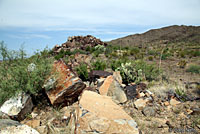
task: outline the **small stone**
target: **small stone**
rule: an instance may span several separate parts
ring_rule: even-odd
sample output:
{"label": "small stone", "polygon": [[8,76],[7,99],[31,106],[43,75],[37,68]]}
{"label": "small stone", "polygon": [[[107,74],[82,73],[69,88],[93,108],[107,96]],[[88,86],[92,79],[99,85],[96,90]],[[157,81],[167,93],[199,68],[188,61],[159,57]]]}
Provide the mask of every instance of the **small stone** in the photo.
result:
{"label": "small stone", "polygon": [[170,101],[170,105],[174,106],[179,104],[182,103],[172,98]]}
{"label": "small stone", "polygon": [[194,113],[193,112],[193,111],[189,109],[186,110],[188,114]]}
{"label": "small stone", "polygon": [[146,95],[142,92],[140,93],[139,94],[140,97],[144,97]]}
{"label": "small stone", "polygon": [[165,106],[169,106],[169,102],[167,101],[165,101],[164,104]]}
{"label": "small stone", "polygon": [[146,105],[148,101],[141,98],[139,99],[138,99],[134,102],[135,106],[138,110],[142,110]]}
{"label": "small stone", "polygon": [[155,116],[156,114],[156,113],[153,107],[148,107],[148,106],[143,109],[143,114],[146,116]]}

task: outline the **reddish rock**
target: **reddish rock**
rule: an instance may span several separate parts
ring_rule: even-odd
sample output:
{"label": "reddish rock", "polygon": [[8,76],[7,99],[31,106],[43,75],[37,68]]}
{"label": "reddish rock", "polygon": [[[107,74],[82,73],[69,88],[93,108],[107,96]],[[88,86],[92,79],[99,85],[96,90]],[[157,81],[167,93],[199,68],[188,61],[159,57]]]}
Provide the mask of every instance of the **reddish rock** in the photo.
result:
{"label": "reddish rock", "polygon": [[116,133],[121,134],[125,134],[123,133],[130,134],[139,134],[136,122],[119,106],[113,102],[111,98],[106,96],[102,96],[94,92],[88,91],[84,91],[81,97],[80,102],[80,108],[78,114],[77,113],[78,119],[78,124],[76,131],[79,134],[90,132],[96,132],[108,134]]}
{"label": "reddish rock", "polygon": [[85,85],[81,80],[81,79],[77,77],[63,61],[55,61],[53,67],[53,72],[51,78],[47,80],[49,81],[44,85],[45,88],[49,87],[48,91],[46,91],[52,105],[56,105],[65,102],[71,102],[75,101],[82,91],[86,86]]}

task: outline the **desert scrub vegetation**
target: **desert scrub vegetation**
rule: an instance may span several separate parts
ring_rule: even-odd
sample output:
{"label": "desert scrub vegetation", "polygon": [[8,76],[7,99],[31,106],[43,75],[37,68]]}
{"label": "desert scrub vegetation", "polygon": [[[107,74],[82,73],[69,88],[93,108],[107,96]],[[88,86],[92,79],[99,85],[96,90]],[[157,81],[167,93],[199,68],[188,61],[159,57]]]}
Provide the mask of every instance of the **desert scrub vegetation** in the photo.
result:
{"label": "desert scrub vegetation", "polygon": [[112,70],[119,71],[122,76],[123,82],[127,84],[128,83],[133,82],[138,83],[144,80],[151,81],[160,79],[159,78],[159,76],[162,72],[156,65],[152,64],[148,64],[144,61],[142,60],[138,60],[132,61],[127,59],[127,58],[125,59],[121,59],[113,61],[112,60],[111,66]]}
{"label": "desert scrub vegetation", "polygon": [[3,59],[2,60],[0,64],[0,80],[1,78],[0,85],[0,104],[1,104],[7,99],[21,92],[29,93],[30,94],[35,95],[41,91],[42,91],[42,87],[45,81],[45,80],[49,75],[51,71],[51,70],[52,61],[48,54],[48,50],[44,50],[43,52],[36,52],[35,55],[34,55],[29,58],[26,57],[26,54],[23,48],[17,51],[12,50],[8,50],[4,42],[0,42],[0,59]]}
{"label": "desert scrub vegetation", "polygon": [[188,69],[186,69],[186,72],[197,73],[195,74],[200,74],[200,66],[198,65],[190,65]]}
{"label": "desert scrub vegetation", "polygon": [[75,69],[79,77],[84,81],[90,80],[89,79],[88,67],[87,64],[83,63],[82,63],[77,67],[75,68],[77,69]]}
{"label": "desert scrub vegetation", "polygon": [[100,70],[104,71],[105,70],[107,66],[106,67],[106,62],[102,60],[98,59],[96,61],[92,63],[92,70]]}

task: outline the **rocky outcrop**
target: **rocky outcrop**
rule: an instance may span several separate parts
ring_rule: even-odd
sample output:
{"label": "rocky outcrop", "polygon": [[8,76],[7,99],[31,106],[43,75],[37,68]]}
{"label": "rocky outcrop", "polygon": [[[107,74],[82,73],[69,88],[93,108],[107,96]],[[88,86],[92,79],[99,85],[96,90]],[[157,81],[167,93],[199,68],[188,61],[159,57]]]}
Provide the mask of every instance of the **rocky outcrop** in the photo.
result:
{"label": "rocky outcrop", "polygon": [[86,86],[82,81],[81,79],[77,77],[69,67],[62,61],[55,61],[53,67],[53,69],[52,76],[49,78],[44,86],[45,87],[47,91],[46,92],[49,99],[52,105],[58,105],[62,103],[63,103],[63,106],[66,103],[71,103],[77,100],[78,97],[82,91]]}
{"label": "rocky outcrop", "polygon": [[103,42],[99,39],[95,38],[94,36],[88,35],[86,36],[76,36],[68,37],[68,38],[67,42],[63,43],[61,46],[57,45],[53,48],[53,52],[55,53],[59,53],[62,49],[64,51],[69,50],[73,50],[77,49],[86,50],[86,48],[90,47],[94,47],[98,45],[101,45],[106,46],[107,44]]}
{"label": "rocky outcrop", "polygon": [[139,134],[139,133],[136,122],[119,106],[112,101],[112,99],[106,96],[102,96],[94,92],[90,91],[84,91],[81,97],[80,102],[80,106],[78,114],[78,122],[79,126],[77,126],[77,130],[76,130],[78,134],[93,133],[102,133],[109,134],[114,133],[125,134],[123,133],[130,134]]}
{"label": "rocky outcrop", "polygon": [[9,116],[10,116],[10,118],[17,120],[23,120],[27,114],[31,113],[33,106],[32,100],[30,96],[31,95],[28,95],[24,93],[19,93],[17,96],[13,97],[8,100],[1,106],[0,111]]}

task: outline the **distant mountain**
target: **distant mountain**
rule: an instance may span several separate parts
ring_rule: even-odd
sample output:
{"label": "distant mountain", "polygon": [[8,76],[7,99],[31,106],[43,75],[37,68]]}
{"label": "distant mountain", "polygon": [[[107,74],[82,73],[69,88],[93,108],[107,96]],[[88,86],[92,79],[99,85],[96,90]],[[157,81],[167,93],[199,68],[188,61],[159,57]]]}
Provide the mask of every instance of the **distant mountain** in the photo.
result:
{"label": "distant mountain", "polygon": [[200,26],[186,26],[180,25],[182,26],[174,25],[172,26],[170,26],[158,29],[153,29],[141,34],[137,34],[131,35],[121,38],[109,41],[108,44],[119,45],[128,46],[132,45],[137,46],[148,44],[159,43],[180,42],[189,42],[200,43]]}

